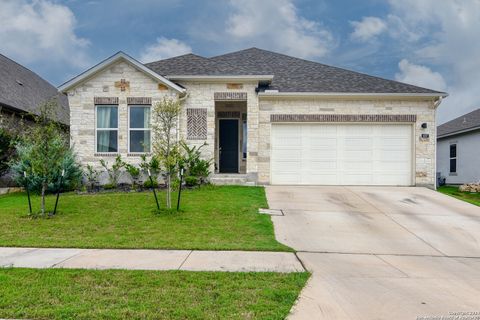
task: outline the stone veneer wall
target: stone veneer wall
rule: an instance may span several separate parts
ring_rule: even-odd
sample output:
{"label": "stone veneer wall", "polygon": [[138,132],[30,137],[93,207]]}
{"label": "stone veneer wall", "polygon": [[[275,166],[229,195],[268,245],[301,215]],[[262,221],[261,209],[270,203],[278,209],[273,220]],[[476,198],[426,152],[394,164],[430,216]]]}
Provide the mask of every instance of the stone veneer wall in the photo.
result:
{"label": "stone veneer wall", "polygon": [[[303,98],[295,99],[261,98],[259,104],[259,118],[258,157],[254,166],[258,168],[258,184],[270,184],[270,149],[271,115],[278,114],[338,114],[369,115],[378,114],[393,115],[398,114],[407,115],[417,115],[414,134],[415,152],[414,162],[415,184],[419,186],[435,187],[435,147],[436,135],[435,112],[432,101],[420,101],[364,100],[358,100],[308,99]],[[428,140],[421,140],[420,135],[425,133],[430,135]],[[427,123],[427,129],[421,129],[421,123]]]}
{"label": "stone veneer wall", "polygon": [[[115,156],[101,156],[95,155],[95,110],[94,97],[118,97],[119,117],[118,150],[124,161],[132,163],[139,163],[140,159],[139,155],[129,155],[127,150],[128,146],[128,118],[127,97],[148,97],[152,98],[152,104],[163,99],[164,96],[176,96],[176,92],[170,89],[166,90],[163,87],[159,88],[158,82],[149,77],[129,64],[124,62],[119,62],[100,72],[95,75],[95,76],[69,91],[68,96],[70,108],[70,131],[71,143],[74,147],[79,159],[83,165],[90,164],[96,167],[100,166],[99,160],[104,159],[112,164]],[[123,91],[114,84],[122,79],[129,83],[129,86]]]}
{"label": "stone veneer wall", "polygon": [[[215,100],[214,96],[216,92],[242,92],[247,94],[247,112],[248,116],[247,123],[248,128],[247,132],[248,138],[247,150],[248,150],[246,171],[252,181],[256,181],[256,175],[257,169],[256,164],[256,160],[258,152],[258,97],[255,91],[257,84],[256,82],[246,82],[242,83],[243,88],[229,89],[226,83],[218,83],[214,82],[210,83],[190,82],[178,82],[188,90],[188,97],[184,100],[181,120],[180,131],[182,137],[186,139],[187,135],[187,130],[186,108],[207,108],[207,140],[186,140],[188,144],[200,146],[206,141],[208,145],[202,149],[204,158],[215,159]],[[212,166],[212,172],[214,172],[213,165]]]}

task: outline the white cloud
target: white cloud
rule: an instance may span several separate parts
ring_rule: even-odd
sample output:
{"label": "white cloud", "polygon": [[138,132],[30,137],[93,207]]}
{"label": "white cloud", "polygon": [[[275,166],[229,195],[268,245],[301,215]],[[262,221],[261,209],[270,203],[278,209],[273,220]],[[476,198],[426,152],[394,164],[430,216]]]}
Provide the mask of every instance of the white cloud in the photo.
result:
{"label": "white cloud", "polygon": [[444,122],[479,107],[478,96],[480,89],[480,83],[478,79],[480,72],[480,43],[478,33],[480,29],[480,0],[452,0],[448,1],[428,0],[389,0],[390,6],[390,11],[383,19],[387,25],[386,33],[391,37],[388,50],[394,54],[405,59],[399,65],[399,72],[396,76],[398,80],[409,82],[440,90],[442,85],[450,95],[441,105],[437,114],[440,123]]}
{"label": "white cloud", "polygon": [[305,19],[299,15],[295,6],[291,0],[265,0],[261,1],[251,0],[243,1],[230,1],[233,12],[226,21],[226,35],[218,40],[232,42],[236,43],[244,47],[249,46],[256,45],[260,47],[282,52],[304,58],[313,58],[325,56],[334,46],[334,40],[332,34],[318,22]]}
{"label": "white cloud", "polygon": [[76,19],[71,10],[66,6],[47,0],[30,1],[24,0],[1,0],[0,5],[0,51],[8,56],[26,63],[37,62],[46,62],[65,63],[70,66],[85,67],[89,64],[86,52],[89,44],[88,40],[77,36],[75,32]]}
{"label": "white cloud", "polygon": [[140,60],[145,63],[185,54],[192,52],[192,48],[187,44],[177,39],[168,39],[164,37],[158,38],[155,43],[147,46],[142,52],[140,56]]}
{"label": "white cloud", "polygon": [[375,38],[387,30],[387,24],[381,19],[377,17],[363,17],[362,21],[352,21],[349,23],[353,26],[354,30],[351,34],[351,37],[356,40],[363,41],[367,41],[371,40]]}
{"label": "white cloud", "polygon": [[415,85],[422,87],[429,88],[440,91],[446,90],[447,86],[445,81],[443,77],[440,73],[432,71],[431,69],[425,66],[414,64],[403,58],[398,64],[400,72],[395,75],[395,80]]}

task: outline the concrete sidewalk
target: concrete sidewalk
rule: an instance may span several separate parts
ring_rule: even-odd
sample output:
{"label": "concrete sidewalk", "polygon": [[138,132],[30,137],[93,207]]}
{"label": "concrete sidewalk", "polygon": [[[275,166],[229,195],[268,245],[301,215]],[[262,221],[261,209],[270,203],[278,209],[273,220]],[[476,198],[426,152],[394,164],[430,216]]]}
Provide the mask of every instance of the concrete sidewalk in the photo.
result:
{"label": "concrete sidewalk", "polygon": [[166,250],[120,249],[71,249],[49,248],[22,248],[0,247],[0,267],[52,268],[110,269],[153,270],[173,270],[206,271],[251,272],[301,272],[306,271],[294,253],[282,252],[227,251]]}

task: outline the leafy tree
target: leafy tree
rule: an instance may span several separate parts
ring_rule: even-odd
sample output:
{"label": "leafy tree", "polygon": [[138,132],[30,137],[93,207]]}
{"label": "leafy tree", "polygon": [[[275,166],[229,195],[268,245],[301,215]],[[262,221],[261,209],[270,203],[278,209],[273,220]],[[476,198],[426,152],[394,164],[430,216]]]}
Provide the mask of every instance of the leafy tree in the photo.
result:
{"label": "leafy tree", "polygon": [[24,132],[24,121],[23,117],[19,117],[12,113],[13,114],[8,115],[7,113],[3,112],[0,106],[0,177],[9,171],[10,162],[15,158],[15,145],[18,141],[21,133]]}
{"label": "leafy tree", "polygon": [[166,200],[167,208],[171,209],[172,176],[174,176],[178,168],[178,162],[181,155],[179,142],[176,136],[177,132],[176,130],[181,109],[181,105],[179,99],[165,98],[161,101],[156,103],[153,108],[153,122],[152,129],[154,137],[153,144],[153,151],[154,155],[160,162],[164,174],[167,191],[167,198]]}
{"label": "leafy tree", "polygon": [[13,140],[12,138],[5,129],[1,128],[0,129],[0,176],[1,176],[7,172],[9,168],[9,162],[14,153]]}
{"label": "leafy tree", "polygon": [[[72,149],[68,149],[62,161],[61,170],[53,172],[52,178],[47,187],[46,193],[52,193],[57,192],[60,187],[63,191],[76,189],[81,184],[82,174],[82,169],[76,158],[76,156]],[[11,167],[12,171],[16,174],[15,179],[19,185],[25,185],[26,180],[23,175],[23,171],[29,173],[27,178],[29,190],[36,193],[41,193],[42,185],[42,177],[38,175],[31,173],[30,168],[30,160],[24,154],[29,152],[28,148],[20,141],[16,147],[17,153],[19,153],[18,159],[14,161]],[[64,177],[61,179],[62,170],[64,170]],[[58,185],[62,179],[62,186]]]}
{"label": "leafy tree", "polygon": [[[14,165],[18,174],[22,174],[19,170],[24,169],[32,180],[37,180],[40,187],[41,201],[41,215],[45,217],[45,195],[50,184],[56,183],[59,176],[64,168],[65,162],[69,152],[68,144],[65,136],[57,123],[51,120],[54,111],[57,107],[56,101],[49,101],[40,106],[40,115],[34,116],[35,123],[22,138],[16,147],[18,157],[18,161]],[[71,158],[75,163],[73,154],[71,152]]]}

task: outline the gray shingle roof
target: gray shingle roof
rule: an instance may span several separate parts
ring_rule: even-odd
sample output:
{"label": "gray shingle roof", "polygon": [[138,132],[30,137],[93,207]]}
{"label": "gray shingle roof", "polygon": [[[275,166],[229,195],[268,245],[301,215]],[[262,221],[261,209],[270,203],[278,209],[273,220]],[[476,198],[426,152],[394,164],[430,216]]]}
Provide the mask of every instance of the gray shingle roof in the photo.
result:
{"label": "gray shingle roof", "polygon": [[443,136],[448,136],[452,135],[456,133],[460,133],[467,132],[480,129],[480,109],[471,112],[438,126],[437,131],[437,135],[440,139]]}
{"label": "gray shingle roof", "polygon": [[64,124],[69,125],[69,115],[68,100],[66,96],[58,92],[57,88],[52,85],[38,75],[21,65],[1,54],[0,55],[0,105],[29,113],[38,114],[38,107],[43,103],[53,98],[57,98],[59,102],[59,107],[56,113],[56,120]]}
{"label": "gray shingle roof", "polygon": [[338,93],[424,93],[443,94],[440,92],[415,86],[330,66],[269,51],[256,48],[252,48],[213,57],[206,58],[191,54],[181,56],[149,63],[145,65],[163,76],[174,75],[274,75],[274,79],[267,89],[276,90],[283,92],[309,92]]}

